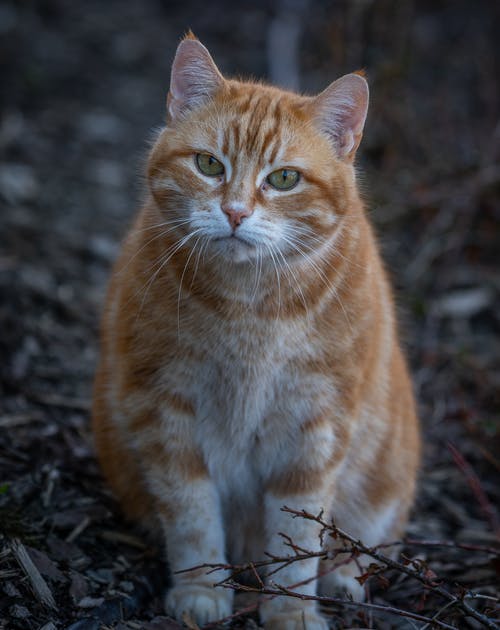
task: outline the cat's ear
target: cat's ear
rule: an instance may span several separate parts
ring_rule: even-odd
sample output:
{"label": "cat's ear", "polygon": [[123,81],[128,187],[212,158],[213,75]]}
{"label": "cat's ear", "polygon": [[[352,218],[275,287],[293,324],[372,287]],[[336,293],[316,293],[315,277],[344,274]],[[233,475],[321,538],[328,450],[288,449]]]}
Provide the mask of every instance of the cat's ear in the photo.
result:
{"label": "cat's ear", "polygon": [[204,103],[217,91],[223,86],[224,80],[207,49],[190,32],[186,38],[178,46],[172,67],[169,93],[167,99],[168,119],[175,120],[182,116],[184,112],[194,109]]}
{"label": "cat's ear", "polygon": [[348,74],[335,81],[314,99],[313,104],[314,111],[313,116],[318,126],[332,140],[337,156],[344,160],[352,161],[361,140],[368,107],[369,93],[367,81],[359,74]]}

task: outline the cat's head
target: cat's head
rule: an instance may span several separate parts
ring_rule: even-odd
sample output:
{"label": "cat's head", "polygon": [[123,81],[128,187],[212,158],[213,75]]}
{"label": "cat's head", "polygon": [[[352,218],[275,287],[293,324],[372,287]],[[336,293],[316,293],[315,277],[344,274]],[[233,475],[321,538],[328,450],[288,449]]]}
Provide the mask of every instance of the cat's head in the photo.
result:
{"label": "cat's head", "polygon": [[356,193],[352,163],[361,138],[368,105],[368,88],[365,79],[357,74],[349,74],[337,80],[316,97],[303,96],[262,84],[224,79],[206,48],[195,37],[189,36],[179,44],[172,68],[170,88],[167,100],[167,125],[158,138],[149,160],[148,175],[151,190],[166,228],[179,235],[179,244],[188,247],[203,247],[228,264],[270,260],[275,264],[311,256],[332,239],[342,219],[349,211]]}

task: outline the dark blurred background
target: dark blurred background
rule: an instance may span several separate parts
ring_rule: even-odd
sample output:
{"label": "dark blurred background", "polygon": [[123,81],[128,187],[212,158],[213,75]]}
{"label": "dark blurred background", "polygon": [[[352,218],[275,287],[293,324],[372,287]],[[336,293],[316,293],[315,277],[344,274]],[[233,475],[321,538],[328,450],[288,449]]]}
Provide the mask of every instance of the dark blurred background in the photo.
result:
{"label": "dark blurred background", "polygon": [[[95,527],[124,527],[102,485],[93,461],[88,429],[89,396],[97,349],[98,316],[109,271],[121,239],[142,197],[142,168],[152,130],[163,123],[170,64],[178,41],[190,27],[208,48],[224,74],[257,77],[314,94],[343,73],[364,68],[371,87],[371,105],[358,160],[360,180],[368,211],[379,234],[387,264],[396,285],[404,338],[411,362],[425,436],[425,453],[420,492],[411,532],[426,538],[439,537],[488,543],[498,540],[500,371],[499,350],[500,311],[499,238],[500,198],[500,3],[492,0],[354,0],[350,1],[284,0],[271,2],[122,1],[0,0],[0,515],[7,536],[32,537],[30,543],[56,563],[58,557],[43,540],[50,534],[61,540],[87,515],[93,513],[78,541],[87,559],[86,595],[109,595],[88,571],[109,569],[108,550],[96,543]],[[0,605],[26,607],[28,617],[10,615],[12,627],[34,628],[51,617],[18,586],[18,596],[2,594]],[[66,599],[71,577],[54,588],[66,603],[58,621],[75,618],[77,597]],[[447,558],[438,554],[430,558],[446,567]],[[136,573],[139,561],[126,557]]]}

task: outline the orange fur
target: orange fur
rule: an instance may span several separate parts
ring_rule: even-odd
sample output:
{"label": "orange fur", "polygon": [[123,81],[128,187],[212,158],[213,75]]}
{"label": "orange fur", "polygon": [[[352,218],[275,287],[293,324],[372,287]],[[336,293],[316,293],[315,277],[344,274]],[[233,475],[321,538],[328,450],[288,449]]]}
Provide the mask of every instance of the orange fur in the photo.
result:
{"label": "orange fur", "polygon": [[[215,86],[211,95],[182,110],[178,104],[186,74],[170,87],[168,124],[151,151],[147,170],[149,185],[148,198],[126,240],[111,280],[102,326],[101,362],[95,380],[93,424],[101,467],[128,515],[145,521],[160,518],[168,539],[182,510],[194,510],[197,499],[186,490],[202,482],[225,495],[217,471],[227,456],[237,464],[248,455],[237,455],[235,448],[246,448],[255,478],[256,496],[248,497],[260,504],[268,494],[283,503],[311,496],[334,515],[361,511],[369,516],[395,505],[395,515],[382,535],[387,539],[400,533],[413,499],[419,455],[419,437],[411,385],[398,341],[391,290],[357,189],[352,162],[361,137],[362,122],[354,121],[344,137],[327,135],[320,124],[326,96],[304,97],[262,84],[223,80],[190,31],[179,48],[177,64],[190,64],[182,56],[198,54]],[[224,225],[223,204],[250,209],[239,230],[253,222],[262,232],[277,233],[293,225],[293,244],[271,245],[257,256],[254,248],[228,238],[220,242],[193,228],[220,212],[217,225]],[[294,190],[277,194],[258,173],[275,164],[300,171],[300,182]],[[232,177],[215,182],[196,172],[193,159],[201,151],[223,159]],[[203,534],[193,524],[194,530],[185,533],[185,542],[198,541],[202,560],[223,556],[223,550],[203,548]],[[282,611],[263,612],[268,627],[279,627]],[[355,112],[364,105],[355,95],[346,100]],[[303,392],[293,408],[286,407],[298,388]],[[331,449],[323,454],[325,433],[333,438]],[[310,629],[323,627],[320,619],[308,617]],[[171,545],[184,545],[182,531]],[[221,527],[228,531],[234,524],[223,519]],[[237,435],[249,430],[242,446]],[[219,446],[206,446],[219,435]],[[191,582],[200,589],[198,573]],[[251,410],[244,406],[253,395]],[[198,224],[188,220],[196,213]]]}

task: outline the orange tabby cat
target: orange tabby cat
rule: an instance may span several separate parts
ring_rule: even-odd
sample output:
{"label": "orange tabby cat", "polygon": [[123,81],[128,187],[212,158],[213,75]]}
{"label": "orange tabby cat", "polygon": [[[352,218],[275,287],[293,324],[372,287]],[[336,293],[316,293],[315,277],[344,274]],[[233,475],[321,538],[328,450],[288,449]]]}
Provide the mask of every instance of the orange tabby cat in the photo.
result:
{"label": "orange tabby cat", "polygon": [[[306,97],[261,84],[224,79],[204,46],[190,35],[178,47],[172,69],[166,126],[160,133],[148,161],[148,198],[125,242],[111,281],[103,322],[102,355],[95,382],[93,420],[99,458],[107,478],[129,516],[161,524],[173,582],[165,600],[167,611],[180,619],[185,612],[201,624],[229,615],[232,609],[232,591],[211,586],[221,575],[175,572],[204,563],[254,561],[266,551],[280,556],[289,552],[279,532],[287,533],[298,546],[313,550],[319,548],[318,526],[280,511],[282,505],[332,515],[338,525],[370,545],[393,539],[402,533],[413,498],[419,454],[419,439],[412,391],[397,336],[391,290],[357,190],[353,160],[362,136],[368,103],[367,81],[356,73],[341,77],[316,97]],[[329,627],[313,602],[281,597],[263,601],[260,613],[265,628],[323,630]],[[322,576],[319,587],[324,595],[340,588],[362,598],[355,562]],[[329,569],[313,558],[284,568],[274,579],[285,585],[295,585]],[[311,580],[299,588],[306,594],[315,594],[318,581]]]}

